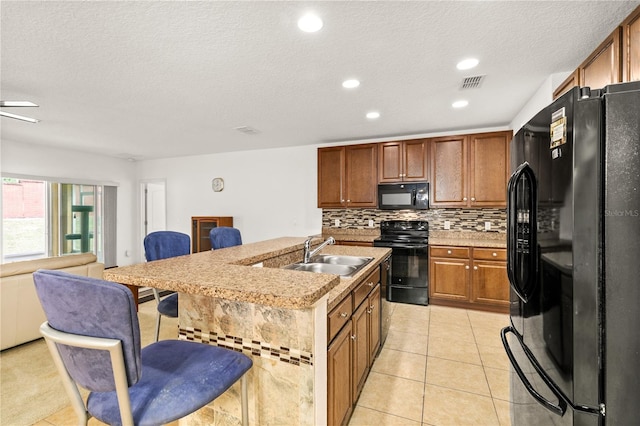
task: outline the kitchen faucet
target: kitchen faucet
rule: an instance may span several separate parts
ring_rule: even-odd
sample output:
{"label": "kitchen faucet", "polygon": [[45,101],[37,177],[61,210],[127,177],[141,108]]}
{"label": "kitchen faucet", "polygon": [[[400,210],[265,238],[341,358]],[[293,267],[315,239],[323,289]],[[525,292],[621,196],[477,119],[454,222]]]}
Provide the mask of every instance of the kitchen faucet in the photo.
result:
{"label": "kitchen faucet", "polygon": [[333,237],[329,237],[327,240],[322,243],[315,249],[311,252],[311,242],[314,237],[312,236],[307,239],[304,243],[304,252],[303,263],[308,263],[311,257],[318,253],[321,249],[330,244],[335,244],[335,240]]}

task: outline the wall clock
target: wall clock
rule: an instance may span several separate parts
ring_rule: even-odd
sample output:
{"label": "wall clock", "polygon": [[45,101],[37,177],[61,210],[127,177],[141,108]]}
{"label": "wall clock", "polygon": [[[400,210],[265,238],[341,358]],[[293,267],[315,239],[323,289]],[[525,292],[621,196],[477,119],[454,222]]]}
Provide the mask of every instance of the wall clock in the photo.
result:
{"label": "wall clock", "polygon": [[212,181],[212,187],[213,191],[218,192],[222,191],[224,188],[224,180],[221,178],[214,178]]}

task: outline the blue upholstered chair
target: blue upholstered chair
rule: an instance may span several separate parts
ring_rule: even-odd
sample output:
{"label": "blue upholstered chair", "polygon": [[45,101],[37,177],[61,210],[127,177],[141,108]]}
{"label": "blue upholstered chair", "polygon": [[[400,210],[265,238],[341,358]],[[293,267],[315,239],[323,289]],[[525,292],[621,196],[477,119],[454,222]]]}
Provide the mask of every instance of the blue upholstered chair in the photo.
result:
{"label": "blue upholstered chair", "polygon": [[242,245],[241,233],[238,229],[231,227],[216,227],[212,228],[209,235],[212,249],[214,250],[233,246]]}
{"label": "blue upholstered chair", "polygon": [[[132,292],[124,286],[113,282],[56,271],[40,270],[33,274],[36,290],[47,319],[40,328],[53,358],[80,424],[86,424],[91,416],[107,424],[138,425],[158,425],[172,422],[197,410],[215,399],[240,379],[242,384],[241,396],[243,424],[248,423],[248,409],[246,373],[252,366],[252,360],[242,353],[206,344],[179,340],[166,340],[141,348],[140,330]],[[78,385],[90,391],[85,407]]]}
{"label": "blue upholstered chair", "polygon": [[[186,234],[173,231],[156,231],[147,235],[144,240],[145,256],[147,261],[153,261],[177,256],[190,254],[190,237]],[[158,305],[157,309],[155,339],[156,343],[159,338],[160,325],[162,316],[178,318],[178,293],[173,293],[161,299],[159,289],[153,288],[154,297]]]}

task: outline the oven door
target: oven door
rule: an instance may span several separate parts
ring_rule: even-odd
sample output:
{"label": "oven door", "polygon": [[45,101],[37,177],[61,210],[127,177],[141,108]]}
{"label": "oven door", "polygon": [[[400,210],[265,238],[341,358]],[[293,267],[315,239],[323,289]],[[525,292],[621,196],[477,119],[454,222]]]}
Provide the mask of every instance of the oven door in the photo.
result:
{"label": "oven door", "polygon": [[384,246],[392,249],[392,255],[391,280],[390,285],[396,286],[417,287],[428,287],[428,245],[425,244],[415,245],[389,243]]}

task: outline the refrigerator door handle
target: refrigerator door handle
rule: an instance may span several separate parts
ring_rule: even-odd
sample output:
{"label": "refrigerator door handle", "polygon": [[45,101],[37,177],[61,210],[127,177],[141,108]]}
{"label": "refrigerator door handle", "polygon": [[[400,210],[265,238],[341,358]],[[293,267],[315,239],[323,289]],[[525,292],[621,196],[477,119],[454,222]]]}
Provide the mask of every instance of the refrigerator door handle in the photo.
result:
{"label": "refrigerator door handle", "polygon": [[519,337],[511,326],[501,329],[501,336],[502,342],[510,362],[521,381],[529,393],[537,402],[556,415],[563,416],[567,408],[567,404],[563,395],[558,394],[557,389],[546,377],[542,375],[540,376],[544,382],[557,398],[558,400],[557,404],[550,401],[538,393],[528,380],[519,365],[512,352],[506,337],[507,333],[511,333],[515,335],[530,361],[535,364],[535,360],[531,360],[531,355],[524,346]]}
{"label": "refrigerator door handle", "polygon": [[[537,274],[537,184],[534,172],[528,163],[524,161],[512,175],[508,183],[507,228],[507,273],[511,286],[520,299],[527,302],[536,284]],[[522,200],[518,191],[523,188],[527,190]]]}

